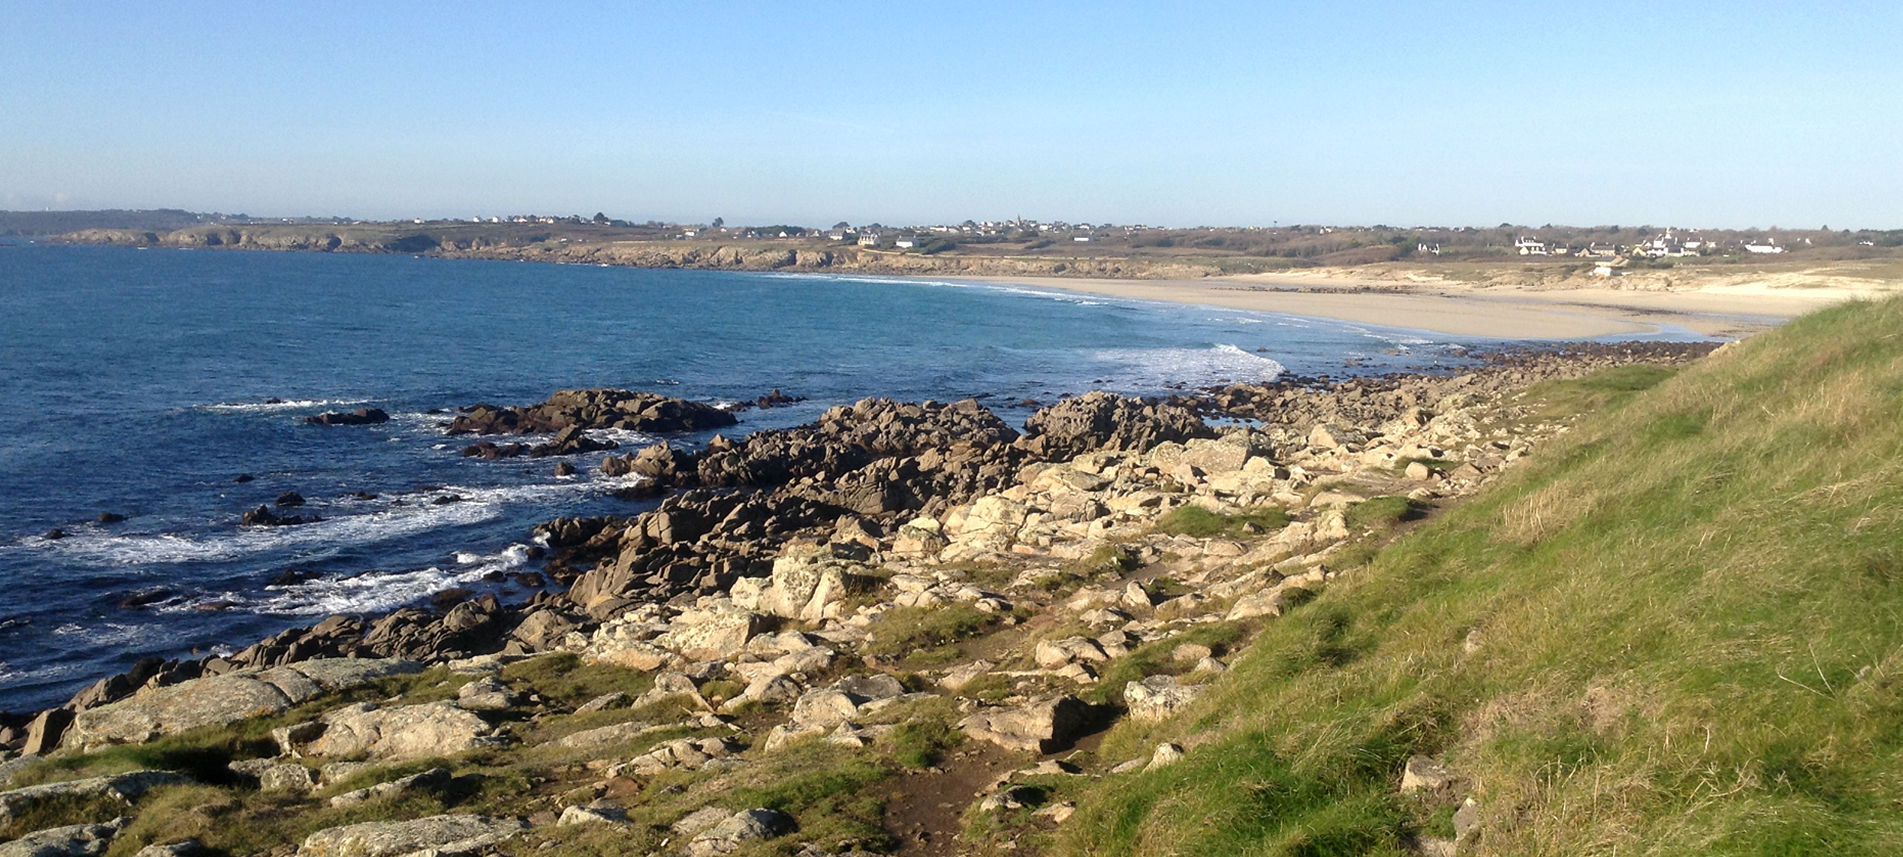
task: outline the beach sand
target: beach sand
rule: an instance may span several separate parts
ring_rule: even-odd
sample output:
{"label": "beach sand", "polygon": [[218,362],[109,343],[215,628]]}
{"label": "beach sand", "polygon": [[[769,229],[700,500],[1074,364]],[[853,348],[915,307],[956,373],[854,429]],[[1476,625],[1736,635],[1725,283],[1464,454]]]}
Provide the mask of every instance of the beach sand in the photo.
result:
{"label": "beach sand", "polygon": [[1040,277],[960,277],[966,279],[1111,296],[1291,314],[1467,336],[1519,339],[1578,339],[1651,333],[1675,327],[1713,338],[1739,338],[1773,327],[1791,318],[1842,301],[1891,293],[1884,287],[1779,288],[1763,283],[1729,283],[1662,291],[1603,288],[1525,289],[1509,287],[1479,287],[1449,282],[1410,284],[1372,280],[1361,282],[1337,276],[1309,277],[1279,274],[1168,280],[1128,280]]}

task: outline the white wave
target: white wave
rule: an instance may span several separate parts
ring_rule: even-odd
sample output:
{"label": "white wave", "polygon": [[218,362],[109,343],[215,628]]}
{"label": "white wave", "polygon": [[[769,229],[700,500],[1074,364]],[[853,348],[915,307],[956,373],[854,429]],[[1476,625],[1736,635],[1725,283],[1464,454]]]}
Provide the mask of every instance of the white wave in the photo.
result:
{"label": "white wave", "polygon": [[[509,505],[574,495],[605,493],[635,484],[641,477],[630,476],[621,478],[485,488],[447,486],[435,492],[407,497],[403,505],[374,501],[382,507],[372,512],[331,517],[314,523],[283,527],[246,527],[214,535],[154,534],[112,535],[103,531],[79,534],[52,541],[36,537],[22,540],[21,546],[57,552],[77,560],[115,566],[230,560],[263,552],[370,544],[414,535],[440,528],[487,522],[501,516]],[[458,495],[463,501],[434,506],[429,499],[443,495]]]}
{"label": "white wave", "polygon": [[274,596],[240,606],[260,614],[307,616],[373,612],[419,599],[436,592],[478,579],[482,574],[468,571],[448,572],[435,566],[415,571],[392,573],[372,572],[347,578],[316,580],[281,588]]}
{"label": "white wave", "polygon": [[223,402],[194,406],[199,410],[226,413],[266,413],[313,409],[329,407],[362,405],[372,401],[368,399],[309,399],[251,403],[235,402]]}
{"label": "white wave", "polygon": [[1027,285],[996,282],[986,282],[866,275],[835,275],[827,274],[784,273],[771,275],[790,278],[821,279],[835,282],[936,287],[974,290],[1033,297],[1084,306],[1129,305],[1142,301],[1109,298],[1105,296],[1051,289],[1043,289]]}
{"label": "white wave", "polygon": [[128,646],[141,641],[150,636],[154,629],[150,627],[109,622],[105,622],[101,626],[91,627],[84,626],[77,623],[66,623],[54,629],[53,634],[57,636],[83,636],[87,644],[94,646]]}
{"label": "white wave", "polygon": [[1284,372],[1286,368],[1277,361],[1249,352],[1230,344],[1221,344],[1206,348],[1107,349],[1093,352],[1091,356],[1098,361],[1121,364],[1110,379],[1113,383],[1131,388],[1154,389],[1175,385],[1204,386],[1227,382],[1261,382],[1271,380]]}
{"label": "white wave", "polygon": [[6,662],[0,660],[0,687],[24,685],[62,678],[79,673],[85,667],[81,664],[67,661],[51,663],[37,668],[27,669],[16,669]]}
{"label": "white wave", "polygon": [[610,441],[616,443],[622,447],[644,447],[659,442],[659,438],[654,435],[631,429],[615,428],[595,429],[587,431],[586,435],[592,439]]}
{"label": "white wave", "polygon": [[521,544],[512,544],[507,548],[495,554],[485,554],[469,551],[459,551],[454,555],[458,565],[482,565],[487,568],[505,570],[522,567],[529,559],[529,546]]}
{"label": "white wave", "polygon": [[522,567],[528,560],[527,545],[515,544],[494,555],[460,551],[456,556],[459,567],[450,570],[434,566],[413,571],[385,573],[372,572],[350,577],[314,580],[282,586],[266,587],[274,595],[240,607],[262,614],[308,616],[382,611],[421,599],[445,589],[478,582],[492,573],[505,572]]}

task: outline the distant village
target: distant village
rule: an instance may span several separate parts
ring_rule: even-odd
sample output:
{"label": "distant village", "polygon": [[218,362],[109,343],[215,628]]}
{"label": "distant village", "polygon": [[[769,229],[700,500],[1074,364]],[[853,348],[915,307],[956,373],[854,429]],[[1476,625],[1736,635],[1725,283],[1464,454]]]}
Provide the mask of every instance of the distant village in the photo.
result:
{"label": "distant village", "polygon": [[593,215],[501,214],[451,218],[360,219],[337,217],[252,217],[242,214],[145,211],[0,212],[0,235],[52,235],[90,228],[172,230],[196,226],[256,224],[413,230],[431,240],[488,240],[514,243],[595,241],[790,242],[806,247],[847,246],[870,252],[932,255],[947,252],[1078,257],[1152,256],[1213,261],[1239,271],[1406,261],[1525,261],[1566,265],[1609,278],[1631,269],[1800,257],[1807,260],[1903,256],[1903,230],[1759,229],[1497,224],[1490,227],[1272,225],[1174,227],[1018,217],[906,225],[839,221],[826,228],[787,224],[727,224],[721,217],[700,224],[614,218],[601,211]]}
{"label": "distant village", "polygon": [[[1333,249],[1367,246],[1371,237],[1387,244],[1400,244],[1399,235],[1420,236],[1401,247],[1394,257],[1503,256],[1566,258],[1595,262],[1594,274],[1613,277],[1630,261],[1712,256],[1774,256],[1815,245],[1809,230],[1785,231],[1784,241],[1774,234],[1727,231],[1712,237],[1697,229],[1667,228],[1636,240],[1582,240],[1579,232],[1632,232],[1615,226],[1584,230],[1566,228],[1514,229],[1505,223],[1493,230],[1417,228],[1308,226],[1172,228],[1139,224],[1123,225],[1020,218],[909,226],[839,222],[825,229],[788,225],[728,227],[719,217],[710,224],[684,225],[658,222],[632,223],[596,214],[592,219],[579,216],[519,215],[469,218],[473,223],[611,226],[652,230],[655,238],[686,240],[786,240],[817,241],[883,250],[934,252],[965,244],[1029,243],[1025,250],[1104,244],[1127,248],[1184,246],[1216,249],[1271,240],[1267,235],[1307,236],[1306,246]],[[1226,242],[1218,236],[1237,233],[1263,237]],[[1852,243],[1822,229],[1834,247]],[[1868,248],[1879,243],[1870,237],[1853,242]],[[1494,238],[1504,230],[1511,241]],[[1549,238],[1544,232],[1564,233]]]}

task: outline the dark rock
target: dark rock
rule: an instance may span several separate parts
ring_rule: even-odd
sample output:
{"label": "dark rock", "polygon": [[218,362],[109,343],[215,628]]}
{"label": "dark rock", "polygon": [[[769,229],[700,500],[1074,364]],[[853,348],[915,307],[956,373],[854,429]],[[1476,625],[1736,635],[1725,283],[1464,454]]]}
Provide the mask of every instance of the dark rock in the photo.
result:
{"label": "dark rock", "polygon": [[446,494],[435,497],[430,501],[431,505],[442,506],[462,502],[467,499],[459,495]]}
{"label": "dark rock", "polygon": [[316,522],[321,519],[315,516],[278,515],[274,513],[266,506],[262,505],[247,512],[241,517],[240,524],[248,526],[292,526]]}
{"label": "dark rock", "polygon": [[541,404],[524,407],[500,407],[484,404],[472,406],[452,421],[448,429],[450,434],[524,434],[558,432],[565,429],[618,428],[657,433],[690,432],[733,425],[737,421],[730,413],[710,405],[646,393],[614,389],[558,390]]}
{"label": "dark rock", "polygon": [[378,495],[374,493],[363,491],[358,491],[346,496],[359,501],[372,501],[378,499]]}
{"label": "dark rock", "polygon": [[577,469],[573,463],[567,461],[563,461],[556,464],[553,471],[554,476],[559,477],[567,477],[576,475]]}
{"label": "dark rock", "polygon": [[44,534],[45,539],[51,541],[55,541],[63,539],[67,537],[67,533],[59,528],[53,528]]}
{"label": "dark rock", "polygon": [[433,593],[429,596],[429,601],[438,606],[447,607],[464,601],[474,595],[473,591],[458,586]]}
{"label": "dark rock", "polygon": [[272,586],[289,586],[304,583],[322,576],[322,572],[309,569],[287,569],[276,574],[267,585]]}
{"label": "dark rock", "polygon": [[155,603],[162,602],[175,596],[172,591],[161,588],[134,593],[121,598],[117,605],[122,609],[142,609]]}
{"label": "dark rock", "polygon": [[630,501],[638,501],[650,499],[663,495],[667,490],[662,484],[656,481],[644,481],[637,484],[615,489],[609,494],[618,500]]}
{"label": "dark rock", "polygon": [[106,525],[114,524],[122,522],[126,520],[125,516],[120,514],[109,512],[102,512],[96,519],[99,524]]}
{"label": "dark rock", "polygon": [[1146,402],[1105,392],[1090,392],[1035,412],[1026,423],[1026,436],[1018,442],[1021,447],[1046,460],[1066,460],[1085,453],[1101,450],[1142,452],[1166,441],[1180,442],[1214,434],[1191,409],[1178,404]]}
{"label": "dark rock", "polygon": [[281,508],[292,508],[304,505],[306,501],[301,495],[293,491],[287,491],[278,496],[275,501],[275,505]]}
{"label": "dark rock", "polygon": [[364,425],[386,423],[390,418],[386,411],[376,408],[359,408],[349,413],[335,412],[328,412],[306,418],[306,423],[331,426]]}
{"label": "dark rock", "polygon": [[805,397],[797,397],[785,395],[779,388],[775,388],[768,393],[754,400],[753,404],[760,409],[767,409],[805,401]]}
{"label": "dark rock", "polygon": [[633,475],[647,477],[662,486],[689,487],[696,479],[694,456],[663,442],[645,448],[631,455],[605,458],[599,468],[604,476],[614,477]]}
{"label": "dark rock", "polygon": [[248,474],[240,474],[233,479],[234,483],[247,483],[255,479],[254,475]]}

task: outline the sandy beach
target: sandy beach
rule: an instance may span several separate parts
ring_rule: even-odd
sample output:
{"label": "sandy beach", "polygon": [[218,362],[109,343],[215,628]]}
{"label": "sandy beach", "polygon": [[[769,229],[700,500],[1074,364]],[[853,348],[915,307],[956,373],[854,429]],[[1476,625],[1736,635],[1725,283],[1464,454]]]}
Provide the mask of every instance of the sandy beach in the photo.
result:
{"label": "sandy beach", "polygon": [[1665,291],[1604,288],[1530,289],[1479,287],[1453,282],[1404,283],[1371,279],[1364,282],[1333,275],[1309,276],[1280,274],[1161,280],[1125,280],[1046,277],[968,277],[964,278],[1110,296],[1292,314],[1458,335],[1518,339],[1572,339],[1645,334],[1676,328],[1713,338],[1738,338],[1760,332],[1804,313],[1847,300],[1888,294],[1886,286],[1840,286],[1793,289],[1762,283],[1724,283]]}

